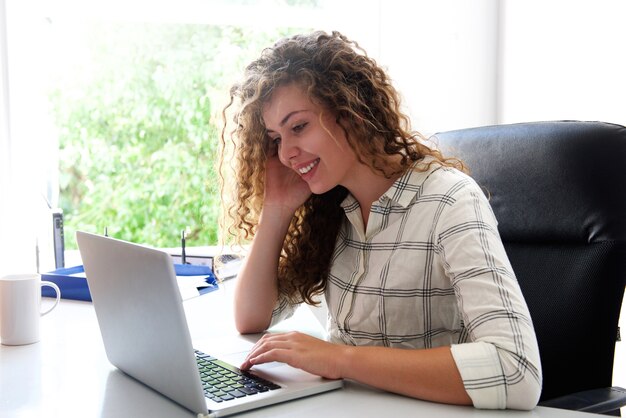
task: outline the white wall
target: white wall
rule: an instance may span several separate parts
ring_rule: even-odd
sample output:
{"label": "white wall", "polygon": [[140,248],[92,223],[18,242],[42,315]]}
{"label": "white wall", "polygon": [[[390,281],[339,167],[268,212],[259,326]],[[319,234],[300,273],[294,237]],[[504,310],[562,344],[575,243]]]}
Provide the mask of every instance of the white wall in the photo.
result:
{"label": "white wall", "polygon": [[626,23],[626,2],[621,0],[464,0],[417,1],[388,0],[379,2],[380,24],[377,32],[373,26],[361,31],[370,37],[378,37],[376,42],[369,40],[370,49],[389,70],[404,97],[415,128],[425,133],[490,124],[562,119],[601,120],[626,125]]}
{"label": "white wall", "polygon": [[492,124],[496,122],[497,50],[498,12],[499,2],[495,0],[447,0],[431,1],[423,0],[408,2],[397,0],[382,1],[381,16],[381,62],[387,66],[399,89],[403,94],[415,129],[427,134],[445,130]]}
{"label": "white wall", "polygon": [[536,120],[571,119],[608,121],[626,125],[626,2],[619,0],[514,0],[504,2],[502,39],[503,43],[500,122],[507,123]]}

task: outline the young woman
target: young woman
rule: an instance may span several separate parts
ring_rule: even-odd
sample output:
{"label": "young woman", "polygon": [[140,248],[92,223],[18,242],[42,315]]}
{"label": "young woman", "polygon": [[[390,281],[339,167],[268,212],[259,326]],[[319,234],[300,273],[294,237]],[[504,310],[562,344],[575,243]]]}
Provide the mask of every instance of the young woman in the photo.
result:
{"label": "young woman", "polygon": [[385,71],[342,34],[317,32],[281,40],[247,67],[243,81],[231,88],[231,101],[224,113],[234,109],[235,130],[222,133],[223,148],[234,150],[232,161],[224,150],[221,166],[234,168],[235,191],[227,212],[232,221],[229,232],[252,244],[236,283],[235,321],[241,333],[260,333],[291,314],[299,303],[314,303],[315,296],[323,294],[329,309],[327,342],[300,333],[266,334],[251,351],[241,368],[246,369],[265,362],[280,361],[327,378],[346,378],[416,398],[486,408],[532,409],[537,403],[541,389],[541,371],[537,343],[529,313],[498,234],[496,218],[480,188],[464,171],[461,161],[443,157],[425,138],[410,130],[408,118],[400,111],[400,100]]}

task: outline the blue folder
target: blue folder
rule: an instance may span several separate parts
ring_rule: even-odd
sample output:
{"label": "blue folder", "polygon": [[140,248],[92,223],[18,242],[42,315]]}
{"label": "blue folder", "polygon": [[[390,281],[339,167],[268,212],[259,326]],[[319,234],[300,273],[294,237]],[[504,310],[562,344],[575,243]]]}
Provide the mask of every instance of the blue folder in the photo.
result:
{"label": "blue folder", "polygon": [[[84,273],[84,266],[78,266],[58,269],[51,272],[41,274],[41,279],[57,284],[61,292],[61,297],[67,299],[86,301],[92,301],[88,286],[87,281],[84,277],[77,277],[72,275]],[[215,276],[210,267],[202,265],[178,264],[174,264],[175,272],[177,276],[206,276],[205,280],[208,286],[198,288],[199,294],[204,294],[212,291],[218,289],[218,284]],[[42,289],[42,296],[47,297],[56,297],[55,290],[45,285]]]}

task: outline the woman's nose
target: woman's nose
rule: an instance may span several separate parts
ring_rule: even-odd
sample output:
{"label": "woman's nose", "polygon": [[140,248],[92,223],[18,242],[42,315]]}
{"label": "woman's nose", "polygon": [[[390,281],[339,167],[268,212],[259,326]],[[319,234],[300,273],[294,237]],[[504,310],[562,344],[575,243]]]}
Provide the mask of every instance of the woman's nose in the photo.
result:
{"label": "woman's nose", "polygon": [[282,137],[281,140],[279,150],[279,158],[284,164],[288,165],[291,159],[295,158],[299,154],[300,150],[295,140]]}

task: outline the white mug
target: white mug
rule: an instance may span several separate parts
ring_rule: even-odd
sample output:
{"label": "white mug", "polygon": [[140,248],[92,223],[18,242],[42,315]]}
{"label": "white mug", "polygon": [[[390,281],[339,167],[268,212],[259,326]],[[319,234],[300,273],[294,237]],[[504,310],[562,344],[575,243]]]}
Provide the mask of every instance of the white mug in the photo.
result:
{"label": "white mug", "polygon": [[[60,291],[56,283],[41,280],[40,274],[19,274],[0,277],[0,342],[4,345],[18,345],[31,344],[39,341],[40,316],[44,316],[57,306],[60,299]],[[41,313],[41,286],[49,286],[55,289],[56,299],[52,307]]]}

